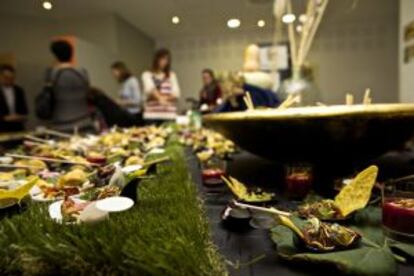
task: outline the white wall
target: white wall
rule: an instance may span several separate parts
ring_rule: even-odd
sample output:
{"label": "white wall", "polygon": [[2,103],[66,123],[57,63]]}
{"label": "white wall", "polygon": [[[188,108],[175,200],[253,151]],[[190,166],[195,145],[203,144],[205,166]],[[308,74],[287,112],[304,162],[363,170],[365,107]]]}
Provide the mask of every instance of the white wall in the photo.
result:
{"label": "white wall", "polygon": [[399,70],[400,76],[399,80],[400,90],[400,100],[403,102],[414,102],[414,61],[412,60],[409,64],[404,63],[404,47],[408,45],[414,45],[414,39],[407,43],[403,41],[404,33],[404,27],[409,23],[414,21],[414,1],[410,0],[400,0],[400,17],[399,40]]}
{"label": "white wall", "polygon": [[[398,100],[398,44],[397,40],[398,20],[398,1],[392,0],[361,0],[354,11],[343,10],[343,1],[337,0],[330,3],[310,54],[309,59],[315,70],[317,84],[320,88],[325,102],[329,104],[344,103],[345,92],[353,92],[356,97],[361,97],[366,87],[372,88],[374,102],[394,102]],[[239,70],[242,64],[243,50],[249,43],[266,43],[272,41],[272,32],[260,29],[255,32],[245,32],[241,30],[229,30],[224,34],[205,37],[165,37],[157,40],[157,46],[170,47],[173,55],[173,68],[177,73],[183,92],[184,97],[196,96],[201,86],[200,72],[202,68],[209,67],[218,71],[227,70]]]}
{"label": "white wall", "polygon": [[28,102],[31,113],[29,117],[29,127],[33,127],[36,123],[33,112],[33,104],[34,98],[43,86],[44,70],[54,62],[52,56],[49,52],[49,44],[52,37],[63,35],[72,35],[78,38],[77,43],[78,47],[76,54],[79,65],[85,67],[89,72],[92,85],[97,86],[109,94],[115,96],[119,87],[110,73],[110,65],[116,60],[123,60],[128,64],[133,72],[140,74],[142,70],[150,65],[149,60],[154,49],[155,42],[143,33],[115,15],[109,14],[83,18],[60,19],[44,18],[18,15],[0,15],[0,32],[2,37],[0,45],[0,52],[12,52],[16,56],[18,77],[16,82],[25,88]]}

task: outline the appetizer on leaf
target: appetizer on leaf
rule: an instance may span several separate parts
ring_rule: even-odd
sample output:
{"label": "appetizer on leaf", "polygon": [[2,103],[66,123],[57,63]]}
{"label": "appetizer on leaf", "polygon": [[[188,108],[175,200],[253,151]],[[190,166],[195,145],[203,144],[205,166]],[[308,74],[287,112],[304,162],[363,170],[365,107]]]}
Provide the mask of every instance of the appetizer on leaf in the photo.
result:
{"label": "appetizer on leaf", "polygon": [[352,182],[343,188],[333,200],[323,200],[308,204],[303,205],[298,208],[299,214],[304,217],[310,217],[314,216],[323,220],[338,220],[345,219],[355,211],[365,208],[369,201],[372,189],[375,183],[378,172],[378,168],[375,166],[371,166],[358,174],[352,181]]}
{"label": "appetizer on leaf", "polygon": [[236,179],[232,177],[227,178],[223,176],[222,177],[222,178],[239,201],[240,200],[246,202],[254,203],[255,202],[257,203],[270,201],[273,199],[274,195],[275,194],[271,193],[264,192],[259,189],[258,189],[254,191],[249,190],[245,185]]}

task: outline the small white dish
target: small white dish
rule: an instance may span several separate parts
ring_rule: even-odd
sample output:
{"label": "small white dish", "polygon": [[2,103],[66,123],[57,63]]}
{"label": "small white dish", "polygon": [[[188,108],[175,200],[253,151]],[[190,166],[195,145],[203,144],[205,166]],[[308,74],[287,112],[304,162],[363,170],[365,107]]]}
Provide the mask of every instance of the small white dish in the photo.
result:
{"label": "small white dish", "polygon": [[129,209],[134,205],[134,201],[132,199],[125,197],[118,196],[116,197],[111,197],[96,201],[96,208],[102,211],[111,212],[120,212],[125,211]]}
{"label": "small white dish", "polygon": [[126,166],[122,168],[122,172],[127,174],[130,173],[140,170],[142,167],[142,165],[129,165],[131,166]]}

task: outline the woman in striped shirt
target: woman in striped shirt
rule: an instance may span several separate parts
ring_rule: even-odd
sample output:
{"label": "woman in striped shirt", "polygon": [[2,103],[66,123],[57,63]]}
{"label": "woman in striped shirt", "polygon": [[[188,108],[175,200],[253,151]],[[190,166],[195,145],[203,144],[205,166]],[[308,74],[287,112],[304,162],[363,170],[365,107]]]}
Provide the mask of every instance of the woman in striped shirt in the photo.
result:
{"label": "woman in striped shirt", "polygon": [[[160,49],[155,54],[151,71],[144,72],[142,76],[143,88],[147,98],[145,109],[145,112],[163,114],[171,113],[175,114],[177,111],[177,102],[180,95],[180,90],[176,75],[171,69],[171,55],[168,49]],[[150,119],[157,119],[156,116]],[[163,119],[161,115],[158,119]]]}

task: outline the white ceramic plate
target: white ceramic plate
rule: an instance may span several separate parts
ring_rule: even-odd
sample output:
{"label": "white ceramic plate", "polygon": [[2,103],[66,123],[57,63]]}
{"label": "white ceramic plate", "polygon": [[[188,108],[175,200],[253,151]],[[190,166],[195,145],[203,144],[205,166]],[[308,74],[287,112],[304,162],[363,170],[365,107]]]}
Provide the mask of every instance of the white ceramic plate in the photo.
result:
{"label": "white ceramic plate", "polygon": [[134,205],[134,201],[132,199],[125,197],[117,196],[119,197],[111,197],[97,201],[96,204],[96,208],[103,211],[110,212],[120,212],[125,211],[129,209]]}

